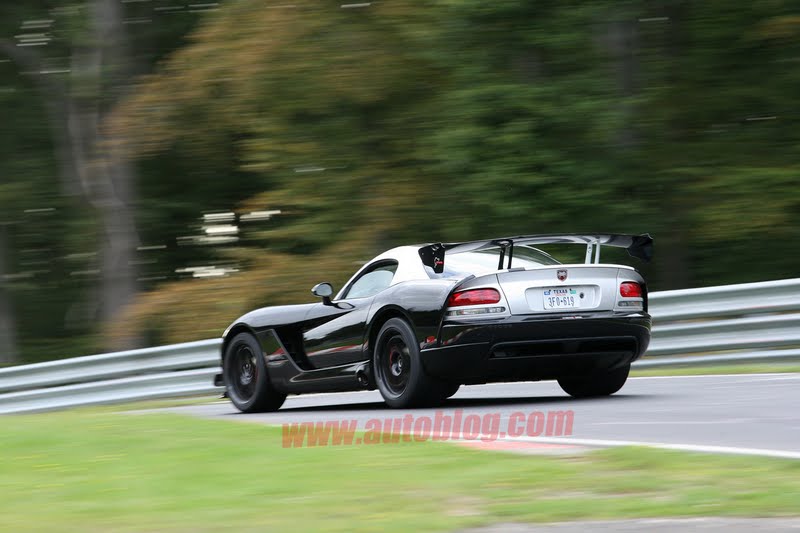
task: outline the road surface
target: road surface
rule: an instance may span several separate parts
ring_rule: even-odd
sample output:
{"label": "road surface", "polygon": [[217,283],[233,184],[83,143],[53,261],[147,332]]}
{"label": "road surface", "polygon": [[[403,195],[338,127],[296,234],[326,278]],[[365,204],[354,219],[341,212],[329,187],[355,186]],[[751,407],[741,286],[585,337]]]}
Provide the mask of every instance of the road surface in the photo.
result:
{"label": "road surface", "polygon": [[[647,377],[631,378],[619,393],[608,398],[575,400],[564,394],[555,382],[496,384],[464,387],[441,407],[434,409],[397,410],[387,409],[377,391],[291,396],[277,413],[241,414],[228,402],[169,408],[173,411],[198,416],[278,425],[304,422],[357,421],[359,430],[364,430],[368,420],[406,416],[434,418],[437,410],[449,415],[461,410],[463,418],[471,414],[499,416],[502,429],[509,429],[513,414],[572,410],[574,414],[571,435],[530,437],[526,434],[513,438],[506,436],[484,446],[502,448],[511,442],[585,447],[597,447],[636,444],[683,450],[785,457],[800,459],[800,373],[785,374]],[[526,427],[523,420],[516,418],[517,430]]]}

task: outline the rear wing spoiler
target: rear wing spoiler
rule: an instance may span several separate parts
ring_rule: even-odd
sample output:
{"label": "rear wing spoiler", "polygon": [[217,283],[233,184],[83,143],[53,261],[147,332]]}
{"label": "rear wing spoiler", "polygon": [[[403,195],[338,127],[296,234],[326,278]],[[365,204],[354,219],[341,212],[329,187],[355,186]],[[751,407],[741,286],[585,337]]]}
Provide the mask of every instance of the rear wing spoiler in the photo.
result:
{"label": "rear wing spoiler", "polygon": [[647,262],[651,260],[653,253],[653,238],[648,234],[635,235],[613,234],[563,234],[561,235],[528,235],[455,243],[436,243],[424,246],[419,249],[419,255],[424,265],[432,268],[435,273],[442,273],[444,269],[445,252],[458,253],[500,247],[498,269],[503,269],[507,258],[507,268],[510,268],[514,245],[568,244],[582,244],[586,246],[586,263],[599,263],[600,246],[608,246],[625,248],[631,256]]}

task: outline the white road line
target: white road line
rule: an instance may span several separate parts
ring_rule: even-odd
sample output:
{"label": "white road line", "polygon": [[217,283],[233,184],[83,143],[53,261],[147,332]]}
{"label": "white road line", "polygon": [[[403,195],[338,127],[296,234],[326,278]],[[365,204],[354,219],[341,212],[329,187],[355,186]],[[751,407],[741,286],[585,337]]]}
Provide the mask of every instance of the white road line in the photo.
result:
{"label": "white road line", "polygon": [[787,375],[786,374],[778,376],[766,378],[759,381],[776,381],[795,380],[800,379],[800,374],[791,374]]}
{"label": "white road line", "polygon": [[682,426],[687,425],[700,425],[723,424],[740,424],[757,422],[760,420],[753,418],[739,418],[737,419],[713,420],[700,420],[694,421],[684,420],[670,421],[621,421],[595,422],[588,424],[593,426],[608,425],[654,425],[658,426],[669,425],[678,425]]}
{"label": "white road line", "polygon": [[795,459],[800,459],[800,451],[776,450],[768,449],[691,444],[654,442],[620,440],[588,439],[565,437],[523,437],[496,439],[497,440],[528,442],[535,443],[566,444],[601,447],[638,446],[662,449],[697,452],[758,456]]}
{"label": "white road line", "polygon": [[743,374],[713,374],[691,375],[677,375],[655,376],[632,376],[627,379],[632,380],[663,379],[685,379],[708,378],[728,378],[732,377],[739,378],[743,378],[752,377],[757,378],[779,376],[785,379],[796,379],[800,378],[800,373],[779,373],[765,373]]}

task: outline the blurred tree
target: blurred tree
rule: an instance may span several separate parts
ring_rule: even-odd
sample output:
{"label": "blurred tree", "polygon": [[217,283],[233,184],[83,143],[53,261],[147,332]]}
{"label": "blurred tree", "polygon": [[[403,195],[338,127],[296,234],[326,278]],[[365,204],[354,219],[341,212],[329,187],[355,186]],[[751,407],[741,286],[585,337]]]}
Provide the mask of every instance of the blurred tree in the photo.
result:
{"label": "blurred tree", "polygon": [[[212,333],[249,306],[306,299],[310,279],[327,268],[341,277],[375,252],[402,242],[460,239],[519,232],[650,231],[657,238],[657,261],[645,269],[653,290],[794,276],[794,256],[800,253],[796,180],[799,167],[796,93],[800,71],[791,67],[800,55],[798,9],[792,2],[777,0],[733,6],[682,0],[568,3],[554,1],[408,0],[355,4],[310,0],[272,6],[253,0],[220,3],[191,34],[185,25],[127,25],[137,44],[126,48],[116,34],[97,41],[118,22],[105,1],[92,0],[70,37],[60,40],[63,53],[78,62],[69,76],[59,79],[91,141],[88,145],[62,133],[71,159],[74,145],[89,163],[87,175],[102,186],[80,194],[107,215],[101,227],[126,247],[128,261],[137,232],[143,243],[167,246],[156,267],[168,273],[187,263],[230,262],[247,270],[228,277],[153,285],[109,327],[114,337],[130,342],[140,333],[150,342],[186,340]],[[234,241],[220,248],[179,246],[204,213],[233,210]],[[109,300],[130,301],[132,287],[107,278]],[[247,213],[275,209],[282,213],[264,228],[246,220]],[[131,184],[128,155],[137,157],[137,191],[117,184]],[[142,20],[141,3],[125,3],[129,16]],[[119,213],[102,205],[109,197],[125,206]],[[160,13],[176,13],[186,6],[164,4]],[[135,197],[137,227],[133,227],[131,206]]]}
{"label": "blurred tree", "polygon": [[[247,196],[259,189],[241,208],[277,207],[288,213],[274,231],[261,233],[272,249],[313,254],[316,261],[366,227],[363,256],[403,241],[466,238],[503,233],[566,231],[652,231],[660,244],[654,269],[647,269],[655,288],[670,288],[790,273],[787,262],[773,256],[757,275],[736,267],[743,257],[761,257],[759,245],[743,250],[758,226],[739,216],[745,197],[770,207],[767,220],[788,235],[796,230],[797,196],[785,193],[796,168],[792,130],[782,139],[747,118],[767,111],[789,117],[796,74],[780,62],[797,56],[791,3],[781,2],[736,7],[684,2],[598,2],[580,5],[551,2],[457,0],[444,2],[391,2],[345,9],[338,3],[300,2],[280,7],[245,1],[224,6],[123,105],[113,122],[147,162],[176,157],[197,172],[193,159],[229,161],[226,186]],[[290,285],[263,291],[265,301],[306,292]],[[768,159],[737,148],[753,142],[771,154]],[[196,284],[197,294],[186,295],[187,306],[205,289]],[[738,246],[737,252],[720,258],[719,250]],[[734,132],[719,124],[737,124]]]}
{"label": "blurred tree", "polygon": [[129,160],[123,152],[124,146],[110,140],[103,131],[102,122],[117,93],[122,90],[128,76],[128,56],[122,22],[121,5],[115,0],[94,0],[88,4],[88,31],[78,36],[71,44],[70,81],[46,75],[46,58],[24,43],[0,42],[0,47],[25,73],[35,78],[42,98],[47,104],[63,194],[80,198],[100,214],[102,228],[100,270],[102,282],[99,293],[101,319],[107,321],[113,319],[122,308],[131,301],[136,292],[133,256],[138,242],[133,210],[133,173]]}
{"label": "blurred tree", "polygon": [[7,235],[7,226],[5,222],[0,221],[0,365],[5,364],[13,363],[17,361],[18,353],[16,334],[16,319],[11,298],[7,287],[8,283],[8,271],[7,264],[10,250]]}
{"label": "blurred tree", "polygon": [[[409,226],[421,223],[420,199],[433,192],[414,163],[414,133],[419,127],[416,111],[427,100],[439,75],[404,33],[418,24],[420,4],[375,5],[367,9],[342,9],[339,4],[310,2],[267,8],[256,2],[241,2],[228,6],[191,37],[192,44],[172,56],[158,76],[149,77],[116,118],[117,129],[133,141],[138,153],[162,162],[166,153],[175,166],[190,170],[169,180],[188,185],[172,191],[174,201],[209,207],[210,191],[232,203],[264,190],[272,193],[258,198],[261,203],[281,202],[281,208],[305,214],[294,229],[286,227],[271,236],[286,249],[308,251],[342,237],[340,225],[345,216],[353,226],[366,221],[380,225],[387,235],[399,229],[395,221],[401,217]],[[194,162],[199,158],[222,176],[206,178]],[[390,190],[394,201],[386,202]]]}
{"label": "blurred tree", "polygon": [[[10,153],[0,166],[6,183],[16,183],[14,195],[5,195],[4,205],[26,205],[31,213],[57,209],[60,225],[41,228],[25,223],[10,226],[20,238],[12,240],[24,246],[39,240],[36,249],[48,256],[51,266],[69,263],[79,256],[89,258],[85,267],[66,272],[58,267],[23,273],[24,281],[4,292],[8,311],[16,307],[24,316],[22,327],[25,339],[35,342],[37,330],[44,329],[44,335],[54,335],[65,327],[74,335],[76,323],[84,334],[97,326],[94,321],[111,322],[136,294],[136,250],[139,240],[135,220],[135,174],[124,140],[109,134],[103,123],[118,100],[129,91],[133,76],[145,72],[168,51],[181,44],[181,37],[199,16],[193,13],[161,24],[150,24],[160,8],[149,5],[126,5],[116,0],[66,1],[36,1],[3,6],[0,27],[0,47],[0,73],[30,80],[30,84],[14,80],[0,100],[9,104],[2,150]],[[60,186],[48,183],[48,175],[56,175]],[[135,50],[128,39],[129,33],[137,37]],[[20,297],[20,305],[14,306],[10,294]],[[24,256],[19,255],[21,263],[7,266],[24,268]],[[21,218],[27,217],[21,209],[13,211]],[[74,275],[84,278],[76,287]],[[34,130],[40,137],[32,143]],[[105,344],[104,348],[124,347]],[[32,163],[35,158],[46,164]]]}

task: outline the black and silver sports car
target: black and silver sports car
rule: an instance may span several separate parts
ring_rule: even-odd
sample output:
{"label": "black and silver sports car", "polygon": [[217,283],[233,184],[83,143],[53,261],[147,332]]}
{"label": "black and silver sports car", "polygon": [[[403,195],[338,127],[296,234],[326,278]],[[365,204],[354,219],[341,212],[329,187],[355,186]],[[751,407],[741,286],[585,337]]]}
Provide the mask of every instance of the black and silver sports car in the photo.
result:
{"label": "black and silver sports car", "polygon": [[[225,386],[228,397],[239,410],[249,412],[279,409],[288,394],[378,388],[389,407],[431,406],[453,395],[462,384],[556,379],[565,392],[576,397],[611,395],[624,385],[632,362],[647,350],[652,320],[647,312],[647,287],[640,273],[628,266],[600,263],[601,246],[624,247],[630,255],[649,262],[653,247],[650,235],[571,234],[522,236],[458,243],[401,246],[381,254],[359,269],[337,294],[329,283],[319,283],[311,291],[322,300],[318,303],[260,308],[240,317],[226,330],[222,347],[222,372],[214,381]],[[585,263],[563,264],[535,246],[561,243],[585,246]]]}

